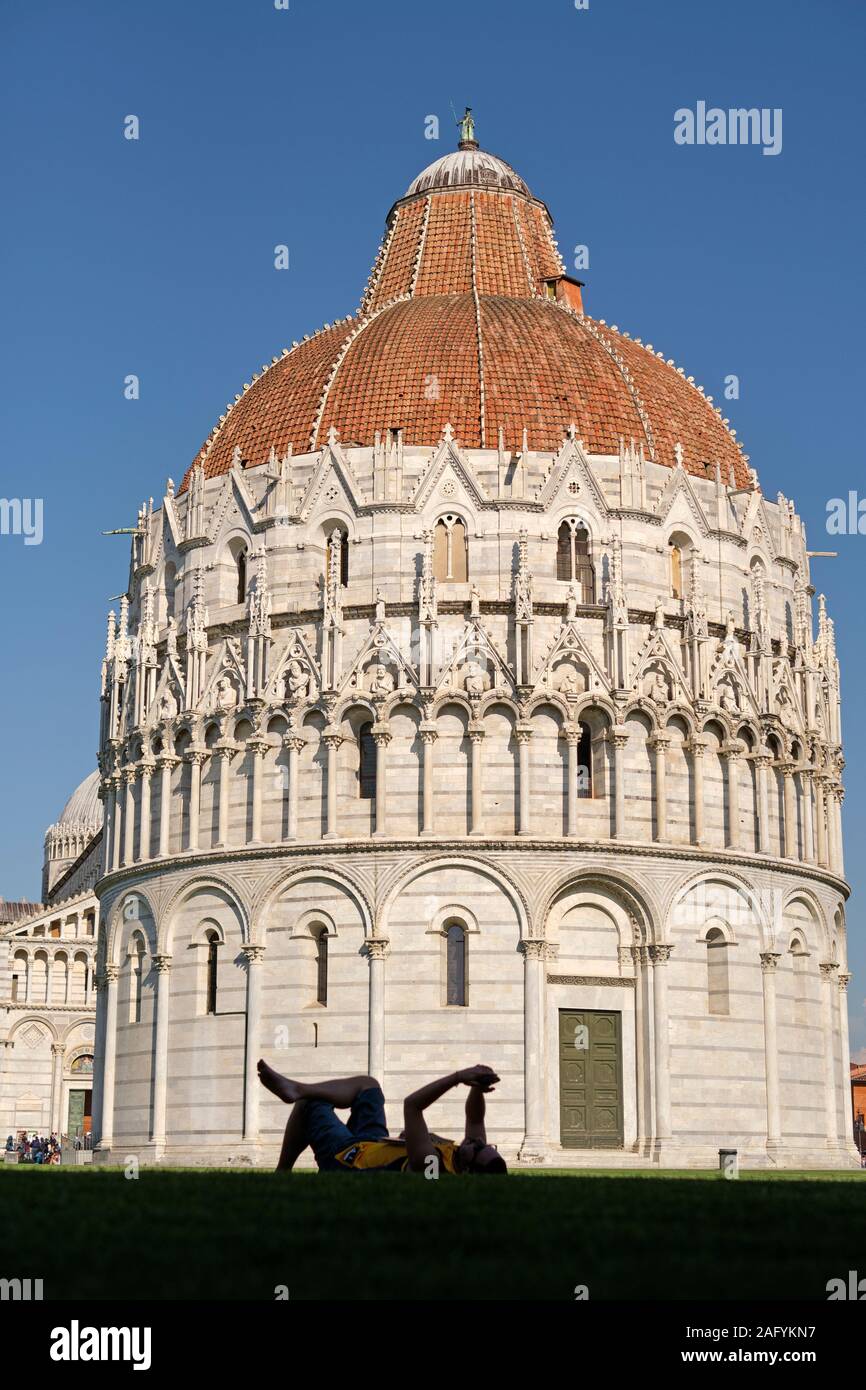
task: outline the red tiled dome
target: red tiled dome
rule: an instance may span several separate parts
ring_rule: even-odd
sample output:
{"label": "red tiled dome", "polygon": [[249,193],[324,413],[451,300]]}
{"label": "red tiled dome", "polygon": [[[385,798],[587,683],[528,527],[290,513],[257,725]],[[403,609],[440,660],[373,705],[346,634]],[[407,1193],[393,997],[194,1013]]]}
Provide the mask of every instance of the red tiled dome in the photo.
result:
{"label": "red tiled dome", "polygon": [[461,151],[459,157],[447,156],[420,174],[389,215],[386,237],[366,289],[358,316],[326,327],[265,367],[225,414],[197,456],[209,478],[229,471],[236,448],[247,467],[265,462],[271,450],[302,453],[320,446],[333,426],[344,444],[373,445],[376,433],[400,428],[405,445],[435,446],[450,423],[459,444],[470,448],[496,447],[501,429],[505,448],[521,449],[524,429],[531,450],[556,451],[571,423],[589,452],[616,453],[621,439],[642,444],[647,458],[674,467],[678,443],[686,470],[703,477],[718,462],[726,481],[732,468],[738,486],[748,482],[747,461],[716,410],[682,373],[636,341],[582,314],[577,284],[566,280],[547,211],[506,164],[478,150]]}

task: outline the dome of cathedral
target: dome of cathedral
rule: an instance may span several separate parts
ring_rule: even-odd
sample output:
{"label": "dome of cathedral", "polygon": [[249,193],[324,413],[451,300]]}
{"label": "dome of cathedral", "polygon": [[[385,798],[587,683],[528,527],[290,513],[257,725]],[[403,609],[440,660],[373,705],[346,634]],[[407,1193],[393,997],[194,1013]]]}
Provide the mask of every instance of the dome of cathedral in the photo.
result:
{"label": "dome of cathedral", "polygon": [[527,185],[511,166],[498,157],[477,147],[465,147],[461,143],[461,148],[438,159],[425,168],[411,183],[406,193],[406,198],[436,189],[462,187],[496,188],[517,192],[527,197],[531,197]]}
{"label": "dome of cathedral", "polygon": [[272,449],[304,454],[323,445],[332,427],[344,446],[368,446],[398,430],[405,446],[435,447],[449,423],[461,447],[557,452],[571,426],[589,453],[616,454],[621,440],[635,442],[651,460],[707,478],[719,464],[725,481],[748,484],[747,458],[718,410],[685,373],[648,345],[584,314],[578,281],[566,275],[547,209],[505,162],[464,140],[457,151],[438,159],[420,174],[390,212],[383,243],[356,315],[326,326],[263,366],[227,409],[195,458],[207,477],[227,473],[238,456],[246,468],[266,463]]}
{"label": "dome of cathedral", "polygon": [[90,826],[97,830],[101,825],[103,818],[103,807],[98,795],[100,783],[99,771],[94,771],[79,784],[67,801],[56,824],[59,828],[66,825]]}

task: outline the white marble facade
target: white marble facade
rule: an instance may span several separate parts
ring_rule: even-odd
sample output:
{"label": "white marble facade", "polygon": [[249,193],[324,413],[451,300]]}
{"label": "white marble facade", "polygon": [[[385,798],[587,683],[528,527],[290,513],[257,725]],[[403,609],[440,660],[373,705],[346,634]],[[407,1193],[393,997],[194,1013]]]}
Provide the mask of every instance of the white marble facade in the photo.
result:
{"label": "white marble facade", "polygon": [[[729,1146],[749,1165],[836,1167],[855,1162],[849,1123],[839,678],[832,625],[821,598],[815,623],[804,529],[790,502],[722,478],[653,464],[627,443],[617,456],[589,455],[570,431],[555,454],[464,450],[448,429],[436,450],[343,448],[333,432],[324,448],[208,479],[196,468],[186,489],[142,510],[133,540],[130,594],[109,624],[103,683],[100,771],[106,818],[100,904],[95,1122],[101,1160],[273,1163],[286,1113],[255,1082],[257,1057],[302,1078],[371,1071],[381,1078],[396,1129],[401,1097],[424,1079],[482,1060],[503,1076],[491,1104],[490,1131],[509,1160],[557,1165],[710,1165]],[[606,1010],[620,1019],[622,1142],[602,1150],[562,1142],[559,1026],[563,1011]],[[460,1097],[437,1106],[435,1128],[457,1130]]]}

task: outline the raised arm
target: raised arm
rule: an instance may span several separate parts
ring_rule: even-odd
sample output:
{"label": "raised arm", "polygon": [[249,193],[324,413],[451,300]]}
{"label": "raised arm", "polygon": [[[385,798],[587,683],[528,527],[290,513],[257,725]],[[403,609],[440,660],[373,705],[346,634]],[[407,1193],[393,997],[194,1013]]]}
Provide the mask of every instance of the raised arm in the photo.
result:
{"label": "raised arm", "polygon": [[471,1085],[469,1091],[465,1106],[465,1138],[479,1140],[486,1145],[487,1139],[485,1121],[486,1108],[485,1095],[485,1088],[478,1085]]}
{"label": "raised arm", "polygon": [[434,1142],[424,1118],[424,1111],[437,1100],[457,1085],[465,1084],[481,1092],[492,1088],[499,1078],[491,1068],[479,1065],[456,1072],[432,1082],[404,1099],[404,1132],[410,1170],[423,1171],[427,1159],[434,1154]]}

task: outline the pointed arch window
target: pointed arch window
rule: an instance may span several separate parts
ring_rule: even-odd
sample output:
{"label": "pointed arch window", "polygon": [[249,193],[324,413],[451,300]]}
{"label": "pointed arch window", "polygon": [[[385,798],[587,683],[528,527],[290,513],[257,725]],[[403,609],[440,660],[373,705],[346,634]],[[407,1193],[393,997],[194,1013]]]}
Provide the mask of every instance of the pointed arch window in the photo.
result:
{"label": "pointed arch window", "polygon": [[175,617],[176,569],[174,563],[170,561],[165,566],[164,575],[165,601],[166,623],[170,619]]}
{"label": "pointed arch window", "polygon": [[359,771],[358,776],[359,798],[369,800],[375,800],[376,794],[377,767],[376,760],[376,745],[372,730],[373,726],[370,721],[362,725],[358,732],[359,756]]}
{"label": "pointed arch window", "polygon": [[683,550],[680,544],[670,541],[670,585],[671,595],[675,600],[684,598],[683,573]]}
{"label": "pointed arch window", "polygon": [[207,946],[206,989],[206,1014],[216,1014],[217,1010],[218,978],[218,953],[220,941],[218,933],[214,931],[209,931],[206,936]]}
{"label": "pointed arch window", "polygon": [[437,521],[434,529],[433,566],[434,577],[439,581],[459,583],[469,581],[467,531],[463,518],[449,513]]}
{"label": "pointed arch window", "polygon": [[[348,533],[344,527],[337,526],[331,528],[328,534],[326,542],[325,565],[326,579],[330,574],[332,549],[335,545],[339,544],[340,585],[345,588],[349,584],[349,556]],[[339,539],[333,536],[335,531]]]}
{"label": "pointed arch window", "polygon": [[590,728],[586,723],[579,723],[578,755],[578,779],[577,794],[579,798],[589,799],[593,797],[592,737]]}
{"label": "pointed arch window", "polygon": [[559,581],[577,584],[579,601],[583,604],[593,604],[595,600],[595,572],[592,557],[590,535],[583,523],[577,518],[567,518],[560,525],[557,533],[556,576]]}
{"label": "pointed arch window", "polygon": [[446,948],[446,1004],[452,1006],[465,1007],[467,1002],[466,995],[467,936],[466,927],[461,922],[451,921],[445,926]]}
{"label": "pointed arch window", "polygon": [[719,928],[713,928],[706,933],[707,966],[708,1013],[721,1016],[730,1014],[729,975],[728,962],[728,942],[723,931]]}
{"label": "pointed arch window", "polygon": [[245,603],[247,595],[247,553],[245,549],[241,549],[238,554],[236,560],[236,568],[237,586],[236,601],[239,605]]}

